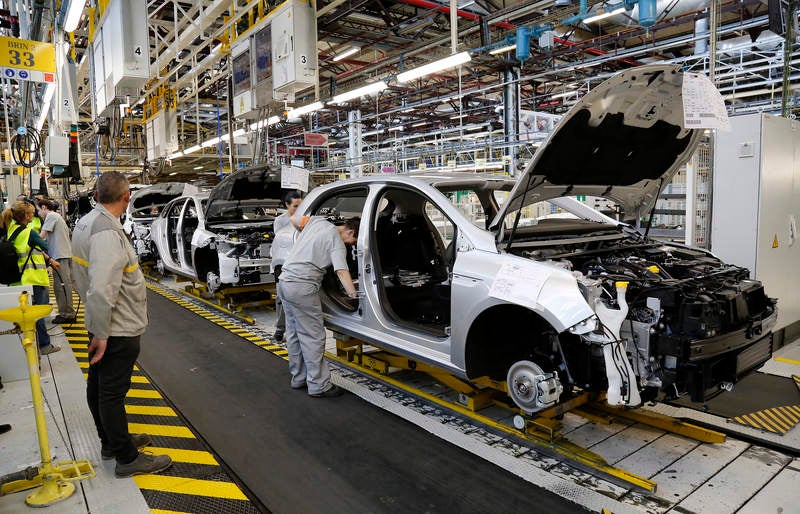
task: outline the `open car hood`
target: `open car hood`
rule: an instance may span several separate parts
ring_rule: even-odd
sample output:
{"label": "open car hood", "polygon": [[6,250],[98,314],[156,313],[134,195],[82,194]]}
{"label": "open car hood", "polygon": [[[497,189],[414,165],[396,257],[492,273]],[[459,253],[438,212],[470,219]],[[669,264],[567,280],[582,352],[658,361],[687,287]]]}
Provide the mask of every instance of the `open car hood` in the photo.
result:
{"label": "open car hood", "polygon": [[683,76],[678,66],[661,64],[638,67],[615,75],[589,92],[564,116],[521,175],[506,201],[491,224],[491,230],[500,231],[504,217],[526,205],[556,197],[582,195],[604,197],[619,203],[628,219],[634,218],[651,206],[660,192],[680,166],[689,161],[702,135],[702,130],[685,129],[682,92]]}
{"label": "open car hood", "polygon": [[274,200],[279,203],[282,195],[281,186],[280,168],[268,166],[261,166],[253,168],[243,169],[235,172],[225,178],[210,191],[206,208],[206,213],[213,203],[221,201],[254,200]]}
{"label": "open car hood", "polygon": [[161,208],[173,199],[186,194],[187,184],[183,183],[168,182],[151,185],[137,190],[131,195],[128,211],[135,217],[140,218],[153,218],[157,216],[158,212],[152,212],[150,208],[154,207],[160,211]]}

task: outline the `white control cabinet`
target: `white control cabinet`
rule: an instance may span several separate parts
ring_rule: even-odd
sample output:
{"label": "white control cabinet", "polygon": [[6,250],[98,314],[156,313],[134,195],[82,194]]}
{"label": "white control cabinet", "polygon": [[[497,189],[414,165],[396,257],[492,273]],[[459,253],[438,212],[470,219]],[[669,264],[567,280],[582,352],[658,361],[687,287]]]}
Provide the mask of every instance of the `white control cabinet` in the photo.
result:
{"label": "white control cabinet", "polygon": [[779,315],[777,328],[785,327],[800,320],[800,243],[797,232],[800,219],[800,122],[766,114],[756,113],[731,117],[732,132],[717,131],[714,152],[711,251],[724,260],[750,269],[752,277],[763,282],[768,295],[779,299]]}
{"label": "white control cabinet", "polygon": [[296,92],[316,85],[318,81],[316,17],[312,6],[309,2],[301,0],[289,0],[276,9],[271,16],[272,32],[271,36],[272,42],[273,86],[275,99],[293,101]]}
{"label": "white control cabinet", "polygon": [[147,146],[147,159],[150,161],[166,156],[178,150],[178,124],[177,111],[173,110],[163,110],[158,112],[146,122],[145,127]]}
{"label": "white control cabinet", "polygon": [[[149,78],[150,54],[148,27],[144,20],[148,20],[146,0],[111,0],[101,18],[91,47],[92,85],[94,93],[92,100],[93,114],[94,118],[106,116],[115,99],[129,96],[136,98]],[[130,20],[143,20],[135,23]]]}

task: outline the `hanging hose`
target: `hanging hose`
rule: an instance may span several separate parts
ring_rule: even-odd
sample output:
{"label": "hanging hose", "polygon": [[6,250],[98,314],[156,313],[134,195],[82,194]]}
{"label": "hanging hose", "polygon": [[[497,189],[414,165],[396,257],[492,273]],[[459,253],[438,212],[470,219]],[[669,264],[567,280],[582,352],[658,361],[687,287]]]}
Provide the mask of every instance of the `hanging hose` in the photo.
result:
{"label": "hanging hose", "polygon": [[41,157],[41,141],[39,133],[35,128],[30,126],[26,127],[21,127],[17,130],[17,134],[12,138],[12,155],[16,164],[27,168],[33,168],[39,161]]}

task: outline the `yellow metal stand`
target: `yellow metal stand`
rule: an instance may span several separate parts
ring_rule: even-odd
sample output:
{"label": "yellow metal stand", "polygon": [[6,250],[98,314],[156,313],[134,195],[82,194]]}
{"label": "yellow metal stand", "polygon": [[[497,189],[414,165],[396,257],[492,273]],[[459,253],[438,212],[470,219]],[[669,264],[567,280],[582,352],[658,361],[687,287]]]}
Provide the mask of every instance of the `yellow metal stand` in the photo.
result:
{"label": "yellow metal stand", "polygon": [[[175,282],[191,282],[191,285],[184,286],[184,291],[191,296],[207,305],[225,313],[236,317],[250,324],[255,324],[255,319],[243,313],[245,308],[266,307],[275,307],[275,284],[265,284],[233,287],[218,290],[210,294],[205,283],[187,279],[182,280],[181,277],[177,277]],[[241,301],[244,296],[253,293],[264,293],[268,294],[268,299],[260,299],[249,301]]]}
{"label": "yellow metal stand", "polygon": [[[604,394],[588,392],[581,393],[550,408],[538,412],[531,416],[524,414],[508,402],[506,382],[493,380],[489,377],[478,377],[469,381],[463,380],[433,366],[381,350],[364,350],[365,342],[355,339],[336,339],[336,354],[328,357],[350,367],[354,367],[389,384],[470,417],[494,429],[516,435],[521,435],[533,443],[588,467],[647,491],[655,491],[656,484],[647,479],[610,465],[600,456],[565,439],[562,433],[561,419],[565,413],[571,412],[595,422],[609,424],[616,418],[623,418],[691,438],[704,443],[721,443],[725,441],[725,434],[655,413],[636,409],[617,408],[606,405]],[[428,374],[457,393],[458,399],[456,404],[408,385],[389,376],[391,369],[412,370]],[[489,406],[500,407],[516,414],[514,427],[503,424],[478,412]]]}
{"label": "yellow metal stand", "polygon": [[0,490],[1,495],[37,488],[26,497],[26,503],[33,507],[45,507],[67,498],[73,494],[75,487],[72,482],[95,477],[95,472],[89,460],[66,461],[55,464],[51,459],[39,370],[39,360],[35,343],[35,324],[37,320],[49,314],[53,307],[49,305],[28,305],[28,292],[22,292],[19,298],[19,307],[0,311],[0,319],[17,324],[23,332],[22,344],[26,354],[40,451],[42,461],[36,476],[31,479],[18,480],[4,484]]}

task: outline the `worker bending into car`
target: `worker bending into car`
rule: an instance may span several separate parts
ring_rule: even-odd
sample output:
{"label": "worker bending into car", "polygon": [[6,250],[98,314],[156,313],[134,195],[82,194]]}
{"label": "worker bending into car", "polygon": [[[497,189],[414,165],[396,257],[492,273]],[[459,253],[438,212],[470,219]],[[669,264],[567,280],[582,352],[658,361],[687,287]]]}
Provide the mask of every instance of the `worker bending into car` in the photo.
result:
{"label": "worker bending into car", "polygon": [[357,299],[357,292],[348,269],[345,244],[356,244],[361,218],[349,218],[342,226],[336,226],[321,217],[309,217],[291,216],[290,221],[300,232],[294,245],[284,261],[278,286],[278,293],[282,300],[286,321],[286,338],[292,389],[307,389],[310,396],[320,398],[340,396],[344,391],[331,383],[329,367],[324,360],[326,334],[323,322],[320,293],[321,285],[327,268],[332,266],[349,297]]}

